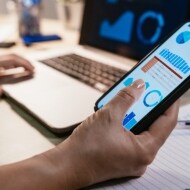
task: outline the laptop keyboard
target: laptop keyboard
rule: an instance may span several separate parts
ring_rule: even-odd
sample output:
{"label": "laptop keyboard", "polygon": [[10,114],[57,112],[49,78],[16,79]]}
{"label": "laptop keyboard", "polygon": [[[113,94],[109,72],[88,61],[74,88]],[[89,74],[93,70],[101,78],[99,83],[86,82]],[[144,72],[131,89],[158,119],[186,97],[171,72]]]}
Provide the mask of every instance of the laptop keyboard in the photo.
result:
{"label": "laptop keyboard", "polygon": [[106,91],[114,84],[125,74],[126,74],[126,71],[121,69],[104,64],[75,54],[70,54],[62,56],[61,56],[54,58],[41,61],[43,63],[72,77],[96,89],[102,92]]}

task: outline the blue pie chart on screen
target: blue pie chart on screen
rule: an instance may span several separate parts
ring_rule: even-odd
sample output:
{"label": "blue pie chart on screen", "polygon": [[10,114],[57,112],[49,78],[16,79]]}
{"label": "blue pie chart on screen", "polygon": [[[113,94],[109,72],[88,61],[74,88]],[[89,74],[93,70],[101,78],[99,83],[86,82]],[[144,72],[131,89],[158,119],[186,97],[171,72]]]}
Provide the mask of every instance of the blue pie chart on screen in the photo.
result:
{"label": "blue pie chart on screen", "polygon": [[178,44],[183,44],[189,41],[190,39],[190,32],[188,31],[184,31],[186,32],[183,32],[177,36],[176,40]]}
{"label": "blue pie chart on screen", "polygon": [[152,90],[154,91],[149,91],[151,92],[147,93],[143,101],[144,105],[147,107],[154,107],[162,101],[163,97],[160,91],[158,90]]}

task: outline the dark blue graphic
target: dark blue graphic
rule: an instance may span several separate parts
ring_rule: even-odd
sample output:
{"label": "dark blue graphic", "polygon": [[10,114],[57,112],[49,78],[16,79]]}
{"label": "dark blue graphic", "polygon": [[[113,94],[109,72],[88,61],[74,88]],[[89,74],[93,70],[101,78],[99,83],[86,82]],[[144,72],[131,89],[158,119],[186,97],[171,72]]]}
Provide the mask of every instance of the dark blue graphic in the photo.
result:
{"label": "dark blue graphic", "polygon": [[108,38],[113,40],[117,40],[119,41],[128,43],[131,39],[132,30],[134,18],[134,16],[133,12],[129,11],[128,11],[124,13],[116,22],[112,24],[107,20],[103,21],[101,25],[100,32],[101,37]]}
{"label": "dark blue graphic", "polygon": [[[184,74],[187,74],[190,70],[190,68],[187,62],[180,56],[173,53],[168,50],[170,49],[165,49],[161,51],[160,54],[160,55],[173,65],[175,67]],[[183,41],[187,41],[187,38],[183,38],[183,40]],[[182,37],[178,37],[180,38]],[[182,40],[182,39],[179,39],[181,40]]]}
{"label": "dark blue graphic", "polygon": [[[147,107],[154,107],[162,101],[163,97],[160,91],[158,90],[152,90],[154,91],[149,91],[151,92],[147,93],[143,101],[144,105]],[[151,95],[151,99],[150,97]]]}
{"label": "dark blue graphic", "polygon": [[128,78],[128,79],[124,81],[124,85],[127,87],[131,85],[133,82],[133,78]]}
{"label": "dark blue graphic", "polygon": [[182,33],[178,35],[178,36],[176,40],[176,41],[178,44],[182,44],[187,43],[190,39],[190,32],[188,31],[186,31]]}
{"label": "dark blue graphic", "polygon": [[[133,83],[134,79],[132,78],[128,78],[128,79],[124,81],[124,84],[127,88],[129,86]],[[146,89],[148,89],[150,86],[149,82],[145,82]]]}
{"label": "dark blue graphic", "polygon": [[[142,43],[145,45],[153,45],[157,42],[158,42],[161,37],[163,30],[164,25],[165,27],[165,20],[162,14],[158,12],[152,11],[146,11],[136,18],[136,14],[134,11],[128,10],[121,14],[121,16],[113,23],[110,22],[110,20],[103,20],[100,26],[100,30],[99,33],[101,37],[126,43],[131,43],[132,41],[132,35],[134,35],[134,31],[137,36],[136,39],[137,39]],[[155,28],[152,34],[148,37],[147,36],[147,31],[145,30],[144,32],[144,27],[148,28],[147,27],[146,25],[148,20],[152,20],[155,24]],[[107,3],[111,4],[115,4],[119,2],[116,0],[107,0]]]}
{"label": "dark blue graphic", "polygon": [[[150,44],[154,44],[160,39],[161,35],[164,25],[164,19],[162,14],[151,11],[149,11],[145,12],[140,18],[137,26],[137,33],[139,40],[143,43],[147,45]],[[149,39],[145,38],[145,37],[142,31],[143,24],[145,23],[147,19],[151,19],[149,18],[156,20],[158,24],[157,23],[157,27],[154,34]]]}
{"label": "dark blue graphic", "polygon": [[115,4],[118,3],[119,0],[107,0],[107,3],[111,4]]}
{"label": "dark blue graphic", "polygon": [[137,124],[137,120],[136,122],[135,117],[136,116],[134,112],[129,113],[131,114],[126,115],[123,121],[123,124],[124,128],[128,129],[129,130]]}

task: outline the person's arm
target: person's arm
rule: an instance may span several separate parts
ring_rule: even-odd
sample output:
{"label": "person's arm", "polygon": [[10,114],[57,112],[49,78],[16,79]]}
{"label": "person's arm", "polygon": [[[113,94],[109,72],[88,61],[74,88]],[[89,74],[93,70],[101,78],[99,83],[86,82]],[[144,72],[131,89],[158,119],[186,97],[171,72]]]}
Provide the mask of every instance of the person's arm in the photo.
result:
{"label": "person's arm", "polygon": [[135,135],[130,132],[125,130],[122,126],[122,120],[127,110],[131,107],[144,91],[144,84],[142,80],[138,80],[131,86],[123,90],[106,106],[91,116],[75,129],[72,135],[65,141],[55,148],[33,158],[14,164],[0,167],[0,189],[13,190],[34,190],[38,189],[43,190],[56,190],[79,189],[96,183],[115,178],[139,176],[143,175],[147,167],[154,159],[159,149],[163,144],[173,129],[176,123],[178,111],[178,103],[176,103],[167,111],[156,120],[147,131],[139,135]]}

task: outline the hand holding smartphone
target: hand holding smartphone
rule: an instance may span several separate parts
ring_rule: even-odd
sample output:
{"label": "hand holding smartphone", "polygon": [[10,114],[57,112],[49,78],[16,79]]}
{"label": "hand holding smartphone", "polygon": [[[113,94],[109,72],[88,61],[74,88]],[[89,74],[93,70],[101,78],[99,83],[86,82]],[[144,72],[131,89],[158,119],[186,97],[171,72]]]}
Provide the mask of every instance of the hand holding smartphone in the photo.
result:
{"label": "hand holding smartphone", "polygon": [[109,90],[96,102],[95,106],[95,110],[101,109],[103,107],[122,89],[132,84],[135,80],[139,79],[143,79],[145,81],[146,87],[144,94],[139,101],[128,110],[122,121],[123,127],[127,130],[129,130],[136,134],[138,134],[143,131],[147,129],[154,121],[158,117],[184,93],[190,88],[190,21],[182,26],[167,39],[167,40],[157,47],[141,61],[129,72],[123,77]]}

